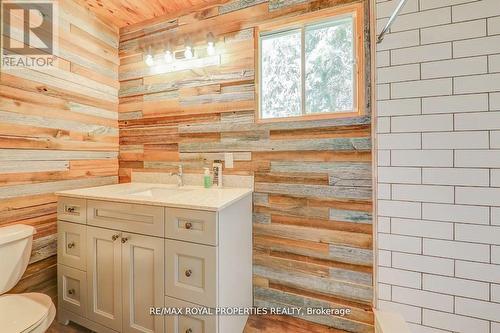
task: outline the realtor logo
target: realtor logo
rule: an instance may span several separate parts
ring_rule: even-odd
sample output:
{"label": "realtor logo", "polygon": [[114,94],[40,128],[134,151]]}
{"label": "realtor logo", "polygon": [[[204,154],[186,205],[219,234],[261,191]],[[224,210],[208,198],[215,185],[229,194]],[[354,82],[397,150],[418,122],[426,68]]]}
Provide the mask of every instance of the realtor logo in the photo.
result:
{"label": "realtor logo", "polygon": [[2,3],[2,40],[1,44],[2,48],[2,67],[10,68],[29,67],[53,67],[56,59],[58,42],[58,32],[57,2],[53,0],[36,0],[32,1],[20,0],[4,0]]}

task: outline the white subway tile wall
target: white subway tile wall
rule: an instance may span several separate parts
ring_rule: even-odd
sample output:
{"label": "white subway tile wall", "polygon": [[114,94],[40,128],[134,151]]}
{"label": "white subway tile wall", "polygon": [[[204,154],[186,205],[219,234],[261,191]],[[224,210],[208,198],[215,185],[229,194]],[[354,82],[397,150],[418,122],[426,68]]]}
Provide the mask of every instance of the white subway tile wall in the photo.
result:
{"label": "white subway tile wall", "polygon": [[[378,215],[377,241],[378,263],[378,292],[377,305],[380,309],[400,312],[407,321],[412,333],[500,333],[500,0],[409,0],[383,42],[377,45],[377,85],[378,149],[377,188],[382,192],[377,201]],[[384,25],[400,0],[375,0],[378,30]]]}

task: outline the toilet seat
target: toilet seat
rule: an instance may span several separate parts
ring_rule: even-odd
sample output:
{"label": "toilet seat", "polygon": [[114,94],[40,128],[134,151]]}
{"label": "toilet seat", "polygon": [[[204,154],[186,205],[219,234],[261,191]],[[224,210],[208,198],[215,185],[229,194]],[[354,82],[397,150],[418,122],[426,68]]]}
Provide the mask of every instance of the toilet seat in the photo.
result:
{"label": "toilet seat", "polygon": [[56,313],[56,309],[53,303],[51,305],[47,316],[43,318],[38,322],[23,332],[21,333],[45,333],[48,329],[55,318]]}
{"label": "toilet seat", "polygon": [[50,297],[46,295],[38,293],[28,293],[24,294],[5,294],[0,297],[0,326],[5,333],[39,333],[46,331],[55,317],[55,307]]}

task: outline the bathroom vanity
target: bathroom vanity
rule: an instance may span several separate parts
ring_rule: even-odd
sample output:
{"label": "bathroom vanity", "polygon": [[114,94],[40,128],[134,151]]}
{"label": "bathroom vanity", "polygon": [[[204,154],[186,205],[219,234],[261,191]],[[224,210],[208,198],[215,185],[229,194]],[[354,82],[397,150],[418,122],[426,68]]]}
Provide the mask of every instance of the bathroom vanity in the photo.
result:
{"label": "bathroom vanity", "polygon": [[75,322],[97,332],[157,332],[180,333],[234,333],[243,331],[247,316],[188,315],[184,313],[175,315],[150,315],[151,308],[198,308],[235,307],[247,308],[252,306],[252,190],[244,188],[216,188],[206,189],[201,187],[138,183],[131,183],[59,192],[58,213],[58,318],[61,323]]}

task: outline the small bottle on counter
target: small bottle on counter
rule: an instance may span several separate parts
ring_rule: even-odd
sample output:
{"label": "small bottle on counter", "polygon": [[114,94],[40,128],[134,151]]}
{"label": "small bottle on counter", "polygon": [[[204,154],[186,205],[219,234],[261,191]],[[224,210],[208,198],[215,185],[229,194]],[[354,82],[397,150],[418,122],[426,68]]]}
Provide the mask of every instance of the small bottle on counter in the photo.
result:
{"label": "small bottle on counter", "polygon": [[216,185],[218,186],[216,187],[222,187],[223,183],[223,177],[222,173],[223,169],[223,165],[221,160],[215,160],[213,164],[213,184]]}
{"label": "small bottle on counter", "polygon": [[209,168],[207,167],[205,167],[204,170],[204,187],[206,188],[210,188],[212,185],[212,181]]}

